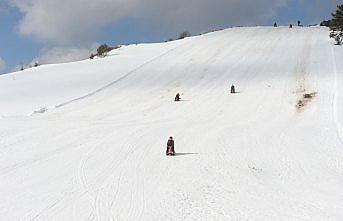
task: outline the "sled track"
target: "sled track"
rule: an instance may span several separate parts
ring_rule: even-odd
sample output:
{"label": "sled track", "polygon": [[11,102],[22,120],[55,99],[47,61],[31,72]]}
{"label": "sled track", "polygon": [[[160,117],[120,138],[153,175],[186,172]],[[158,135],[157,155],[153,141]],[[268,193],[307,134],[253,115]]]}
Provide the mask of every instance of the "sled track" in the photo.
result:
{"label": "sled track", "polygon": [[334,92],[333,105],[332,103],[333,109],[333,117],[336,128],[337,134],[341,143],[343,144],[343,127],[339,120],[338,113],[338,103],[339,99],[338,82],[338,77],[337,68],[336,59],[333,46],[331,47],[332,57],[333,66],[334,78]]}
{"label": "sled track", "polygon": [[[140,166],[142,162],[149,153],[142,150],[149,150],[149,147],[142,147],[138,149],[134,147],[132,149],[133,151],[128,155],[127,160],[123,162],[122,167],[123,167],[119,173],[119,177],[114,177],[108,182],[116,184],[109,184],[109,187],[101,193],[104,197],[103,201],[97,206],[105,205],[106,207],[101,208],[101,211],[106,211],[107,216],[106,218],[111,217],[112,220],[119,220],[118,216],[122,216],[123,209],[121,206],[122,199],[120,199],[121,187],[122,180],[127,180],[131,186],[130,191],[126,199],[128,203],[127,210],[124,210],[125,215],[133,220],[139,220],[138,217],[142,217],[145,209],[145,184],[144,178],[144,174],[136,173],[132,176],[129,175],[128,172],[133,171],[138,171]],[[140,209],[136,208],[135,199],[139,198],[143,199],[142,200]],[[140,133],[139,140],[143,135],[142,129],[135,132],[137,135],[138,131]],[[114,193],[112,197],[107,198],[104,196],[111,194],[112,192]],[[100,216],[97,218],[103,218],[100,220],[107,220]],[[135,164],[131,164],[128,162],[136,162]],[[137,197],[137,195],[141,195],[141,197]],[[122,213],[119,213],[120,210]]]}
{"label": "sled track", "polygon": [[[93,183],[91,184],[87,183],[87,177],[85,171],[85,166],[90,154],[94,152],[96,148],[92,149],[83,156],[82,156],[81,160],[77,169],[78,171],[76,179],[79,183],[79,186],[72,195],[66,196],[59,198],[52,202],[43,209],[36,214],[32,214],[30,220],[49,220],[57,216],[61,212],[67,208],[80,198],[88,196],[93,203],[93,208],[97,213],[99,201],[97,192],[100,191],[107,178],[102,178],[103,173],[102,173],[96,177],[96,180],[101,179],[99,180],[104,181],[98,186],[94,187]],[[111,166],[111,170],[122,163],[122,160],[116,164]],[[90,213],[89,221],[94,219],[94,218],[99,216],[94,216],[94,214]],[[92,188],[93,186],[96,191],[92,192]],[[130,153],[125,154],[128,156]],[[96,220],[101,220],[100,218]]]}
{"label": "sled track", "polygon": [[125,74],[119,78],[98,89],[94,91],[82,96],[68,101],[54,106],[56,107],[54,108],[60,108],[70,104],[73,103],[83,100],[101,92],[108,88],[125,79],[135,73],[139,70],[148,65],[162,58],[181,47],[185,45],[184,44],[188,44],[186,43],[183,44],[171,49],[164,53],[140,65],[134,69]]}
{"label": "sled track", "polygon": [[[97,175],[94,180],[98,181],[99,185],[97,186],[96,187],[96,183],[90,183],[92,184],[87,183],[87,178],[86,173],[84,167],[86,163],[86,162],[91,154],[89,154],[85,157],[85,161],[83,163],[82,170],[80,171],[81,177],[83,177],[82,185],[86,188],[91,198],[91,203],[93,208],[92,217],[96,220],[101,220],[102,216],[110,214],[108,210],[107,213],[103,213],[104,207],[105,202],[103,202],[102,197],[104,194],[103,192],[106,187],[107,182],[111,177],[113,180],[112,176],[106,176],[108,172],[114,171],[114,168],[120,167],[129,157],[134,152],[134,148],[129,148],[129,150],[127,153],[123,153],[125,157],[124,156],[123,160],[114,164],[110,165],[104,170],[98,174]],[[122,176],[122,172],[118,172],[120,174],[118,179],[119,181],[118,185],[120,184],[121,176]],[[129,146],[128,143],[124,143],[124,146]],[[91,151],[92,154],[96,150],[96,148]],[[123,154],[119,151],[119,155]],[[118,193],[118,189],[116,194],[117,195]],[[99,182],[100,179],[101,182]],[[111,205],[111,203],[108,204]],[[106,209],[109,210],[109,208]],[[124,149],[126,148],[121,148]]]}
{"label": "sled track", "polygon": [[[127,180],[132,188],[130,191],[128,198],[128,210],[124,211],[128,217],[130,216],[136,220],[136,216],[142,217],[145,209],[145,200],[144,179],[142,175],[136,174],[132,177],[125,175],[130,171],[138,171],[141,164],[147,153],[144,154],[143,150],[149,150],[148,147],[143,147],[138,149],[133,146],[135,145],[130,145],[130,141],[123,142],[123,150],[127,149],[127,151],[117,153],[124,156],[124,160],[117,161],[111,158],[112,163],[103,168],[93,179],[87,182],[87,177],[85,169],[85,165],[88,159],[99,148],[95,148],[83,156],[83,160],[81,160],[78,171],[79,183],[89,195],[89,202],[92,208],[89,219],[92,220],[118,220],[118,216],[122,214],[118,211],[122,211],[121,205],[118,203],[120,200],[121,184],[123,180]],[[136,199],[137,195],[141,195],[142,202],[141,203],[142,207],[138,209],[134,199]],[[139,129],[132,133],[132,135],[139,134],[140,139],[143,133],[142,129]],[[128,162],[136,162],[134,165],[128,164]],[[113,155],[110,151],[106,151],[109,155]]]}

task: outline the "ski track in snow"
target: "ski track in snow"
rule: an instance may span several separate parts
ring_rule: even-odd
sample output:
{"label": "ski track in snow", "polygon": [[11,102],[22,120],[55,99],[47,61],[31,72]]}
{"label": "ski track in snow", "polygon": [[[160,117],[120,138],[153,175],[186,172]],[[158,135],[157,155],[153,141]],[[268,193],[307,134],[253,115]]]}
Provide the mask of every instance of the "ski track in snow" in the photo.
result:
{"label": "ski track in snow", "polygon": [[339,138],[341,143],[343,144],[343,127],[339,120],[338,109],[339,94],[338,85],[338,77],[336,59],[334,49],[334,47],[331,48],[333,66],[334,80],[334,91],[333,110],[333,117],[335,124],[337,132],[337,134]]}

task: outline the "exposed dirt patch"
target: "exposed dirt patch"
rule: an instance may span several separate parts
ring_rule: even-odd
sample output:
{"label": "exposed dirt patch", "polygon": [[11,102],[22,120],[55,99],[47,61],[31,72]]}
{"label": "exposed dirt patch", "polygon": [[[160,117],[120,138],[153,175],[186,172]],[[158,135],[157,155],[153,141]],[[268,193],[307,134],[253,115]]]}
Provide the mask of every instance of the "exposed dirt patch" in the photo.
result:
{"label": "exposed dirt patch", "polygon": [[[309,105],[316,96],[317,94],[318,93],[310,89],[314,86],[310,83],[312,82],[311,77],[311,73],[309,69],[310,67],[311,48],[310,44],[305,44],[304,44],[302,49],[303,50],[299,52],[299,57],[296,64],[294,68],[295,80],[295,87],[293,91],[296,97],[296,101],[295,106],[297,111],[299,112],[301,111]],[[311,42],[311,39],[309,39],[309,43]]]}
{"label": "exposed dirt patch", "polygon": [[304,93],[301,99],[298,100],[296,106],[297,110],[299,110],[299,111],[306,107],[316,96],[317,94],[317,92],[314,92],[310,93]]}

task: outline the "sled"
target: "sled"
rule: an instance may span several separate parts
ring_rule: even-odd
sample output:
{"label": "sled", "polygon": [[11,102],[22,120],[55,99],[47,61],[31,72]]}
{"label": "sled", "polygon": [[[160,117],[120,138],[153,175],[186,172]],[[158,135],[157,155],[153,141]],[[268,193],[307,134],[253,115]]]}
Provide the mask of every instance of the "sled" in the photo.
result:
{"label": "sled", "polygon": [[174,156],[175,154],[174,148],[170,147],[167,147],[166,154],[168,156]]}

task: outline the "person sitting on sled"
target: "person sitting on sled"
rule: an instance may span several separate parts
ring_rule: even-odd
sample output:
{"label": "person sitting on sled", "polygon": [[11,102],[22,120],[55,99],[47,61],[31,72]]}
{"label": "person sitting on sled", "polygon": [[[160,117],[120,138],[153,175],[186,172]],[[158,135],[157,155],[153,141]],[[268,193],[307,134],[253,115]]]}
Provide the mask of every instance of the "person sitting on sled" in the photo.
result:
{"label": "person sitting on sled", "polygon": [[178,92],[175,97],[175,101],[180,101],[180,94]]}
{"label": "person sitting on sled", "polygon": [[174,142],[173,137],[170,137],[167,142],[167,146],[166,155],[174,155],[175,153],[174,146]]}
{"label": "person sitting on sled", "polygon": [[231,93],[235,93],[235,87],[232,83],[231,88]]}

